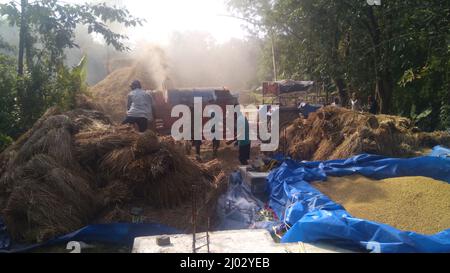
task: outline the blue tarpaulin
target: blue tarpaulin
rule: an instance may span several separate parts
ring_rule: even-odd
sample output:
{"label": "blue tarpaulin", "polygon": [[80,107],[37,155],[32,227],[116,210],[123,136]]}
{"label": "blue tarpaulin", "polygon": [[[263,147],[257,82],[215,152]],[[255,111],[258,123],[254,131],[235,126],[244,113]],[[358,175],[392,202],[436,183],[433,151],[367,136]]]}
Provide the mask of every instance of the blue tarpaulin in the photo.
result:
{"label": "blue tarpaulin", "polygon": [[355,248],[368,251],[386,253],[433,252],[450,252],[450,229],[432,236],[423,235],[411,232],[401,231],[387,225],[353,217],[346,211],[344,207],[334,202],[311,185],[310,182],[317,181],[326,181],[328,176],[342,177],[357,174],[376,179],[410,176],[424,176],[450,183],[450,160],[439,157],[423,157],[408,159],[395,159],[365,154],[345,160],[338,160],[322,162],[309,162],[303,163],[287,160],[277,169],[272,172],[268,179],[268,187],[271,194],[270,205],[282,220],[291,227],[282,239],[283,243],[296,242],[312,243],[323,242],[328,242],[340,247]]}
{"label": "blue tarpaulin", "polygon": [[431,156],[436,157],[438,157],[450,159],[450,149],[442,147],[443,146],[438,146],[434,148],[431,154]]}
{"label": "blue tarpaulin", "polygon": [[173,228],[164,225],[151,223],[149,224],[139,224],[118,223],[114,224],[91,225],[72,233],[49,241],[43,244],[28,246],[11,246],[9,237],[4,229],[2,242],[2,233],[0,228],[0,252],[25,252],[34,250],[40,248],[63,244],[73,241],[82,242],[90,244],[102,244],[126,246],[132,246],[135,238],[139,237],[160,235],[179,234],[180,232]]}
{"label": "blue tarpaulin", "polygon": [[235,172],[231,174],[229,182],[229,188],[227,192],[218,199],[217,214],[219,221],[217,228],[219,230],[231,230],[248,229],[255,225],[257,221],[257,214],[264,206],[264,204],[254,196],[248,186],[242,180],[242,178],[239,172]]}
{"label": "blue tarpaulin", "polygon": [[323,107],[323,105],[312,105],[308,103],[301,103],[299,107],[298,108],[300,113],[302,114],[304,118],[308,118],[310,114],[317,112],[317,111]]}
{"label": "blue tarpaulin", "polygon": [[11,244],[11,240],[6,228],[6,227],[3,222],[1,218],[0,221],[0,250],[4,249],[8,249],[9,248]]}

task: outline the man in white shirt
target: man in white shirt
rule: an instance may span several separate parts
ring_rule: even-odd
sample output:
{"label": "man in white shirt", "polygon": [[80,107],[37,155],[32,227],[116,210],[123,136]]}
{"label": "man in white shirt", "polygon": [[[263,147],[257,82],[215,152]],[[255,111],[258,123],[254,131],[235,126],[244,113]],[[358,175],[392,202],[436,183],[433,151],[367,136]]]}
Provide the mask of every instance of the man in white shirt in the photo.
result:
{"label": "man in white shirt", "polygon": [[141,84],[138,80],[132,82],[130,87],[132,91],[128,94],[127,111],[127,116],[123,123],[124,124],[132,124],[138,127],[140,132],[145,132],[148,128],[149,122],[153,122],[154,117],[153,114],[153,108],[154,106],[153,99],[150,93],[143,90]]}
{"label": "man in white shirt", "polygon": [[330,105],[337,107],[341,107],[340,99],[337,97],[335,97],[333,103]]}
{"label": "man in white shirt", "polygon": [[361,103],[358,98],[356,93],[354,93],[352,94],[351,103],[351,109],[354,111],[358,112],[362,110],[361,105]]}

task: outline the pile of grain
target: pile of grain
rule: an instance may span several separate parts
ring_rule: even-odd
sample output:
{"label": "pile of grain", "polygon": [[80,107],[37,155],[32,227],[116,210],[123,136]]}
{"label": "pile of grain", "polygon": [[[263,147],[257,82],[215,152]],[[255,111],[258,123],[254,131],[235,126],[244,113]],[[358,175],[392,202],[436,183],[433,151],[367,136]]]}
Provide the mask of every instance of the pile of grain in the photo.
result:
{"label": "pile of grain", "polygon": [[361,176],[350,176],[341,178],[329,178],[327,182],[316,182],[312,185],[336,202],[344,206],[352,216],[390,225],[404,231],[411,231],[419,233],[432,235],[450,228],[450,184],[424,177],[406,177],[386,179],[378,181],[369,179]]}
{"label": "pile of grain", "polygon": [[[166,221],[178,207],[186,215],[192,215],[184,209],[191,201],[191,189],[193,184],[199,189],[197,196],[199,204],[209,203],[203,211],[210,212],[217,194],[225,180],[215,162],[200,164],[188,158],[167,138],[160,138],[151,131],[142,134],[135,132],[131,126],[114,126],[104,114],[94,109],[78,109],[73,111],[62,113],[55,109],[51,109],[35,124],[33,128],[0,155],[0,216],[6,223],[15,240],[31,243],[44,241],[54,237],[72,232],[86,225],[98,222],[106,223],[128,221],[132,218],[132,207],[144,208],[151,216],[146,220],[170,224],[174,221]],[[190,226],[190,220],[185,217],[180,218],[177,213],[176,218],[180,221],[176,226]],[[206,223],[207,218],[199,220]]]}
{"label": "pile of grain", "polygon": [[321,109],[316,113],[311,114],[308,119],[297,119],[286,129],[286,133],[282,137],[282,143],[289,143],[288,152],[292,158],[302,160],[318,160],[343,159],[363,153],[375,154],[393,157],[408,157],[418,155],[417,151],[439,144],[446,146],[450,145],[450,134],[445,132],[426,133],[418,131],[408,119],[396,116],[378,115],[373,115],[366,113],[360,113],[341,108],[329,106]]}

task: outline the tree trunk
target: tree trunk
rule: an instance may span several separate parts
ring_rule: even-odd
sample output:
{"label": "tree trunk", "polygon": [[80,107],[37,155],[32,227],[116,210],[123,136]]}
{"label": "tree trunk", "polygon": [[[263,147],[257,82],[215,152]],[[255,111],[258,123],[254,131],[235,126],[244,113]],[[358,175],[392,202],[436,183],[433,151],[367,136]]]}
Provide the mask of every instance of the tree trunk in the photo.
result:
{"label": "tree trunk", "polygon": [[26,42],[27,34],[27,14],[26,9],[27,11],[28,0],[21,0],[21,21],[20,25],[19,42],[18,64],[18,73],[21,77],[24,73],[24,59]]}
{"label": "tree trunk", "polygon": [[383,74],[378,80],[377,78],[376,87],[376,97],[379,103],[379,112],[382,114],[390,114],[391,110],[392,96],[392,80],[389,72],[385,73],[383,73]]}
{"label": "tree trunk", "polygon": [[349,104],[349,98],[345,83],[343,79],[339,78],[338,79],[334,79],[335,84],[337,88],[338,93],[340,98],[341,104],[344,108],[345,107]]}
{"label": "tree trunk", "polygon": [[391,107],[393,83],[391,74],[389,70],[388,60],[388,56],[383,56],[382,43],[383,37],[381,28],[375,15],[373,7],[369,5],[368,9],[368,13],[369,23],[367,24],[370,35],[371,36],[374,49],[375,74],[376,78],[376,89],[375,91],[377,99],[379,103],[379,109],[380,113],[385,114],[389,114],[391,111],[390,107]]}
{"label": "tree trunk", "polygon": [[32,49],[33,51],[33,45],[31,41],[31,37],[29,36],[28,29],[26,32],[27,35],[25,39],[25,63],[27,67],[28,71],[30,71],[32,70],[33,62],[33,54]]}
{"label": "tree trunk", "polygon": [[273,67],[274,81],[278,81],[278,72],[276,60],[276,56],[275,43],[274,38],[272,33],[271,35],[271,39],[272,55]]}

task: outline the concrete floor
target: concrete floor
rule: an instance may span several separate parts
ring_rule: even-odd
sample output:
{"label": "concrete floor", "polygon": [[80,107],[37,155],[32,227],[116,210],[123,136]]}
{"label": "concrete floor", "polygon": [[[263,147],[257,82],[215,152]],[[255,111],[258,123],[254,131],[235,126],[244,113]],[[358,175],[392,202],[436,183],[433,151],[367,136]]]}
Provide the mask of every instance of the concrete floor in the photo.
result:
{"label": "concrete floor", "polygon": [[[223,231],[210,233],[210,253],[349,253],[349,251],[328,246],[299,243],[289,244],[281,244],[275,243],[268,230],[238,230],[236,231]],[[170,235],[171,245],[164,247],[158,246],[156,242],[159,236],[146,237],[136,238],[134,244],[132,252],[135,253],[192,253],[192,244],[193,238],[192,234],[182,234],[178,235]],[[197,234],[197,247],[201,247],[196,253],[207,253],[206,240],[206,233]]]}

